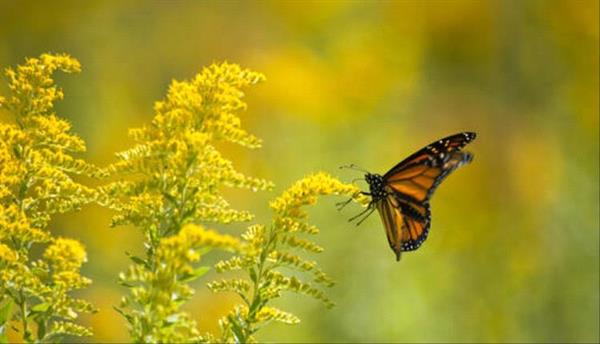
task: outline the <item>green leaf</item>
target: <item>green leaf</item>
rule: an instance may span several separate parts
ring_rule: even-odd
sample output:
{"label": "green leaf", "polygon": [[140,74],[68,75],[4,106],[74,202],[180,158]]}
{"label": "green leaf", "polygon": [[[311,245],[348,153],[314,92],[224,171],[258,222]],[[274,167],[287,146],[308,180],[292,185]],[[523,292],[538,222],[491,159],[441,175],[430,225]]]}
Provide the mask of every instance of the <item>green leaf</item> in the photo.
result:
{"label": "green leaf", "polygon": [[139,257],[131,254],[129,252],[125,252],[128,257],[135,263],[139,265],[141,265],[147,268],[149,268],[149,265],[147,261],[142,258]]}
{"label": "green leaf", "polygon": [[245,337],[242,329],[234,318],[234,317],[230,315],[227,317],[229,320],[230,325],[231,323],[231,328],[234,334],[236,343],[241,343],[245,342]]}
{"label": "green leaf", "polygon": [[193,271],[192,273],[187,273],[181,276],[180,276],[179,280],[182,282],[189,282],[198,278],[202,276],[207,273],[210,269],[210,267],[208,266],[201,266]]}
{"label": "green leaf", "polygon": [[[260,293],[258,293],[254,299],[251,305],[250,305],[248,313],[251,314],[253,314],[259,310],[264,304],[262,299],[260,295]],[[267,301],[266,299],[265,302]]]}
{"label": "green leaf", "polygon": [[248,271],[249,271],[249,275],[252,281],[255,283],[257,282],[257,278],[256,271],[255,272],[254,268],[249,268]]}
{"label": "green leaf", "polygon": [[203,247],[196,249],[196,252],[201,256],[202,256],[208,253],[212,250],[212,247],[210,247],[206,246],[208,247]]}
{"label": "green leaf", "polygon": [[183,213],[182,218],[185,220],[190,218],[195,212],[195,208],[190,208]]}
{"label": "green leaf", "polygon": [[14,303],[12,300],[8,299],[0,306],[0,344],[8,344],[8,338],[6,334],[6,328],[5,326],[11,318],[12,310]]}
{"label": "green leaf", "polygon": [[178,200],[172,195],[167,192],[162,192],[163,195],[167,200],[176,205],[178,205]]}
{"label": "green leaf", "polygon": [[40,321],[36,321],[37,325],[38,325],[37,336],[39,338],[44,338],[46,334],[46,321],[43,319],[38,320]]}
{"label": "green leaf", "polygon": [[130,315],[125,313],[123,310],[117,307],[113,307],[113,309],[123,316],[132,326],[134,323],[134,321],[133,316]]}
{"label": "green leaf", "polygon": [[34,313],[41,313],[45,312],[50,308],[50,304],[48,303],[39,303],[31,308],[31,312]]}
{"label": "green leaf", "polygon": [[42,279],[47,277],[48,275],[48,270],[40,267],[33,267],[31,270],[33,274],[35,274],[37,277],[42,278]]}
{"label": "green leaf", "polygon": [[8,299],[4,304],[0,306],[0,325],[3,325],[9,321],[12,313],[12,308],[14,304],[13,300]]}
{"label": "green leaf", "polygon": [[131,288],[135,287],[135,285],[125,282],[127,281],[122,281],[120,280],[116,282],[118,283],[118,284],[122,286],[127,288]]}

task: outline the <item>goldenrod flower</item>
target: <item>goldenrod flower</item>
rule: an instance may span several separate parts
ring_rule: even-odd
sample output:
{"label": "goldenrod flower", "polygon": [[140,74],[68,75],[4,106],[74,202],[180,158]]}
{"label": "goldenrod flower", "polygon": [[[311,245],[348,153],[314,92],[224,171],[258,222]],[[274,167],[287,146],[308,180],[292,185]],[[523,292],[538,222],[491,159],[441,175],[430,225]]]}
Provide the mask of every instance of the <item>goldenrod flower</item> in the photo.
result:
{"label": "goldenrod flower", "polygon": [[[325,173],[316,173],[298,181],[270,204],[274,214],[270,227],[259,225],[251,226],[242,237],[245,241],[244,250],[238,255],[216,264],[216,271],[243,270],[248,272],[248,279],[232,279],[209,282],[209,288],[215,292],[228,291],[237,293],[244,301],[244,305],[239,305],[228,316],[221,320],[223,332],[222,341],[231,341],[242,342],[253,341],[255,332],[263,325],[272,320],[294,325],[300,321],[295,315],[267,306],[271,301],[281,296],[285,290],[310,296],[322,302],[329,308],[334,305],[318,286],[332,287],[334,283],[332,279],[318,267],[318,262],[305,259],[293,252],[299,250],[314,253],[322,252],[323,248],[310,240],[297,236],[301,234],[313,235],[318,233],[317,227],[306,222],[307,213],[301,208],[316,203],[319,196],[330,195],[341,195],[350,197],[359,204],[368,204],[368,200],[355,185],[345,184]],[[284,276],[282,267],[304,273],[312,277],[310,281],[305,281],[296,276]]]}
{"label": "goldenrod flower", "polygon": [[233,164],[222,156],[214,146],[217,140],[226,140],[251,148],[259,147],[260,140],[243,130],[237,112],[245,108],[242,89],[265,78],[260,74],[241,69],[238,65],[223,63],[205,68],[191,81],[173,81],[165,99],[155,104],[156,114],[150,125],[131,130],[130,135],[138,142],[134,147],[117,155],[120,160],[108,168],[109,173],[122,176],[137,175],[137,178],[113,183],[105,187],[102,202],[119,211],[114,224],[131,224],[148,229],[158,226],[155,233],[146,233],[150,241],[177,233],[185,223],[203,221],[227,223],[248,220],[252,217],[248,212],[233,210],[219,192],[220,186],[225,186],[261,190],[271,188],[271,183],[264,180],[245,176],[233,168]]}
{"label": "goldenrod flower", "polygon": [[6,69],[5,74],[8,78],[11,95],[2,99],[0,103],[0,106],[4,107],[18,116],[46,115],[53,107],[55,101],[63,98],[63,93],[61,89],[54,85],[52,75],[56,70],[60,70],[66,73],[72,73],[81,71],[81,67],[78,61],[65,54],[61,55],[42,54],[39,58],[27,58],[25,65],[18,66],[15,70],[11,68]]}
{"label": "goldenrod flower", "polygon": [[8,264],[12,263],[16,261],[18,256],[16,252],[6,245],[0,243],[0,262],[3,264],[9,263]]}
{"label": "goldenrod flower", "polygon": [[63,238],[58,238],[47,248],[44,254],[44,258],[48,261],[55,270],[60,271],[73,271],[78,270],[87,259],[85,250],[82,244],[75,240]]}
{"label": "goldenrod flower", "polygon": [[[194,322],[189,314],[179,309],[182,303],[190,298],[194,291],[187,283],[201,276],[208,271],[208,267],[194,265],[200,261],[202,253],[208,248],[218,248],[234,250],[239,250],[240,242],[234,237],[220,234],[197,225],[186,225],[177,235],[161,239],[154,255],[145,259],[137,257],[131,257],[137,264],[131,266],[128,271],[120,276],[122,284],[131,286],[131,295],[124,298],[120,310],[129,320],[133,339],[140,342],[183,342],[197,340],[199,335]],[[130,313],[125,309],[133,309]]]}
{"label": "goldenrod flower", "polygon": [[294,315],[290,313],[282,311],[276,308],[270,307],[264,307],[256,314],[257,321],[262,323],[271,321],[272,320],[280,322],[291,325],[300,323],[300,319]]}
{"label": "goldenrod flower", "polygon": [[265,180],[249,177],[235,170],[233,163],[222,156],[215,146],[218,141],[228,141],[250,148],[260,147],[260,140],[243,129],[238,114],[247,107],[243,100],[243,89],[264,79],[263,75],[241,68],[236,64],[221,63],[205,68],[190,81],[172,81],[165,98],[154,105],[155,115],[151,123],[140,128],[130,130],[129,134],[136,142],[135,146],[117,154],[118,161],[107,168],[107,172],[121,179],[102,188],[100,202],[119,212],[113,219],[113,225],[132,224],[142,229],[146,239],[146,257],[131,257],[135,264],[120,276],[122,284],[130,288],[130,295],[124,298],[119,310],[129,322],[131,335],[136,342],[181,342],[199,340],[198,333],[190,316],[180,310],[181,304],[193,294],[193,289],[186,283],[206,272],[206,267],[194,267],[206,250],[216,248],[237,252],[242,249],[239,240],[193,224],[211,222],[226,223],[251,220],[250,212],[233,209],[221,193],[222,187],[246,188],[254,191],[268,189],[273,185]]}
{"label": "goldenrod flower", "polygon": [[19,248],[27,246],[26,243],[42,243],[50,240],[50,235],[46,231],[33,227],[25,213],[15,204],[10,204],[7,208],[0,203],[0,240],[4,240],[16,243]]}
{"label": "goldenrod flower", "polygon": [[305,178],[297,182],[274,201],[270,205],[274,212],[283,217],[302,218],[306,215],[301,209],[302,206],[315,204],[319,196],[326,195],[345,195],[355,198],[357,202],[361,203],[368,202],[368,198],[361,194],[359,188],[352,184],[345,184],[325,173],[316,173]]}
{"label": "goldenrod flower", "polygon": [[[53,111],[55,101],[63,98],[63,91],[55,85],[51,75],[57,70],[69,73],[81,71],[78,61],[66,55],[43,54],[38,58],[27,59],[25,64],[6,71],[9,94],[5,97],[0,97],[0,106],[13,116],[16,124],[0,123],[0,262],[0,293],[14,303],[19,311],[12,314],[13,319],[21,318],[19,331],[23,341],[34,342],[57,341],[64,335],[86,336],[91,334],[90,330],[73,322],[80,313],[95,311],[90,303],[71,297],[71,291],[88,286],[92,282],[79,274],[79,269],[85,260],[85,252],[82,245],[75,240],[60,238],[54,239],[46,227],[52,215],[77,209],[96,198],[95,191],[74,181],[72,175],[84,175],[95,176],[100,174],[99,169],[72,155],[86,150],[82,139],[72,133],[70,124],[56,115]],[[32,260],[30,251],[33,245],[49,243],[41,260]],[[30,330],[35,324],[37,331]]]}

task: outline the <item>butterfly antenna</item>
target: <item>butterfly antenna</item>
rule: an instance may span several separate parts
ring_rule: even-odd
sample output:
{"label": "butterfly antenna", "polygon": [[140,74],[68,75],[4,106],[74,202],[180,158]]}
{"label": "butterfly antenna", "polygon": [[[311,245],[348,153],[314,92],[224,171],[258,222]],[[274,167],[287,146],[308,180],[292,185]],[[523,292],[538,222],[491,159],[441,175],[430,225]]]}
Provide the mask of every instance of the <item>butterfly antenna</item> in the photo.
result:
{"label": "butterfly antenna", "polygon": [[343,168],[350,169],[366,173],[370,173],[369,172],[362,168],[354,164],[348,164],[350,165],[345,165],[338,167],[341,169],[345,169]]}
{"label": "butterfly antenna", "polygon": [[351,183],[353,183],[353,184],[357,181],[364,181],[364,178],[356,178],[352,180]]}

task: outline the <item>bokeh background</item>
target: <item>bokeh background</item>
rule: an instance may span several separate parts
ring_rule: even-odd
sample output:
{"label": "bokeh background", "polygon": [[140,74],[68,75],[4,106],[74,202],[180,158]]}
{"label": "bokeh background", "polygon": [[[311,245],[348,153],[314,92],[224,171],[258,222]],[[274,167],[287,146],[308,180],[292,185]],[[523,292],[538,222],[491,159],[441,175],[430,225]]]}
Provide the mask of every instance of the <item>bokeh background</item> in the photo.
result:
{"label": "bokeh background", "polygon": [[[355,163],[380,174],[420,147],[446,135],[465,130],[477,131],[478,139],[468,148],[476,155],[473,163],[450,176],[432,199],[433,219],[431,235],[423,247],[396,263],[376,214],[357,228],[345,221],[360,209],[334,210],[335,198],[325,199],[311,213],[313,221],[323,229],[317,240],[327,249],[318,259],[339,283],[329,292],[338,305],[327,312],[318,302],[292,294],[282,299],[280,307],[294,311],[304,320],[299,326],[273,325],[260,332],[259,340],[286,342],[599,342],[599,1],[326,1],[318,2],[292,1],[0,1],[0,67],[8,67],[45,52],[67,52],[81,61],[84,72],[74,76],[56,75],[67,96],[56,108],[88,143],[87,159],[101,165],[112,162],[115,152],[130,147],[127,130],[151,120],[153,102],[162,98],[171,79],[189,79],[204,66],[223,59],[265,73],[268,81],[248,91],[249,108],[242,116],[246,128],[265,140],[263,149],[250,151],[227,145],[220,147],[242,172],[274,180],[275,191],[259,193],[225,190],[234,205],[257,213],[257,222],[269,219],[268,201],[303,175],[323,169],[348,182],[361,174],[337,169],[342,164]],[[127,341],[125,321],[112,309],[125,291],[115,283],[117,274],[129,264],[124,252],[140,251],[141,238],[134,228],[108,229],[111,212],[91,205],[81,212],[56,218],[52,226],[58,233],[79,239],[87,246],[89,261],[84,271],[95,283],[83,294],[100,308],[100,312],[83,320],[94,327],[93,342]],[[232,295],[212,295],[201,282],[190,308],[203,331],[217,331],[217,319],[228,311],[236,300]],[[241,233],[243,224],[218,228],[231,233]]]}

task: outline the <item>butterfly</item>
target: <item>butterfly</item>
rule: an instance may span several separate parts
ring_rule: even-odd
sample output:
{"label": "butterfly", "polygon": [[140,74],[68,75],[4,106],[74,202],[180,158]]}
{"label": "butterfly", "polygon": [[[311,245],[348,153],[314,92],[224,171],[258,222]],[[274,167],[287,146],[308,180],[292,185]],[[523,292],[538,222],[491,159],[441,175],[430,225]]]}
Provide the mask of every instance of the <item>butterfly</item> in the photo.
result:
{"label": "butterfly", "polygon": [[[357,225],[361,223],[377,209],[384,225],[389,245],[396,255],[396,261],[400,260],[402,252],[416,250],[421,246],[428,236],[431,222],[430,199],[438,186],[450,173],[459,167],[472,161],[473,154],[460,150],[476,138],[476,134],[472,132],[463,132],[441,139],[426,146],[400,162],[383,175],[373,174],[366,171],[365,179],[369,186],[369,192],[362,192],[362,194],[370,196],[371,200],[368,206],[364,211],[350,219],[350,222],[362,216]],[[343,202],[340,209],[349,202]],[[357,168],[353,165],[343,167]]]}

